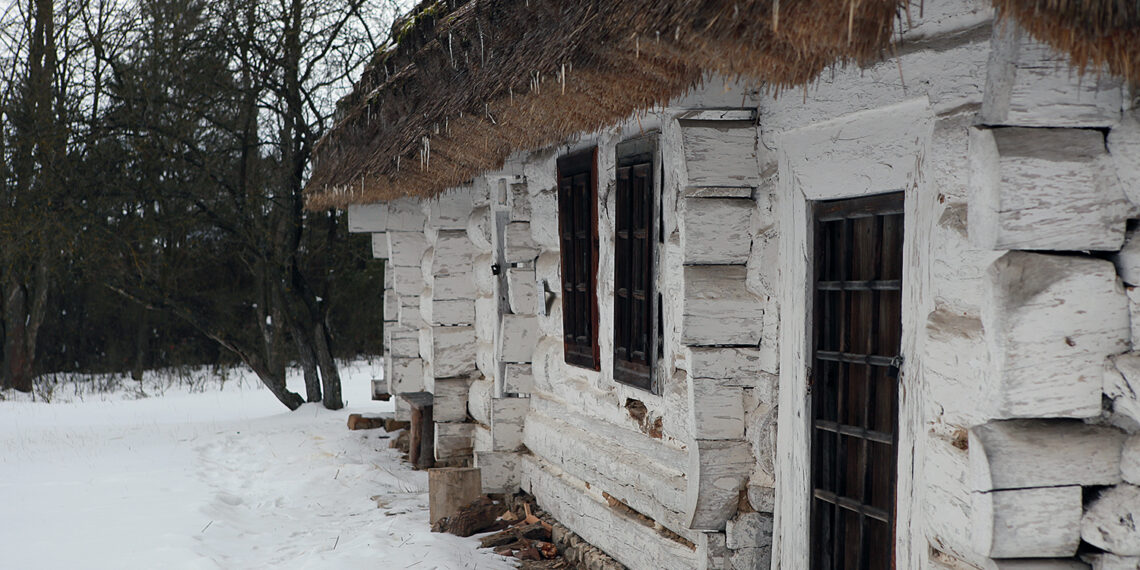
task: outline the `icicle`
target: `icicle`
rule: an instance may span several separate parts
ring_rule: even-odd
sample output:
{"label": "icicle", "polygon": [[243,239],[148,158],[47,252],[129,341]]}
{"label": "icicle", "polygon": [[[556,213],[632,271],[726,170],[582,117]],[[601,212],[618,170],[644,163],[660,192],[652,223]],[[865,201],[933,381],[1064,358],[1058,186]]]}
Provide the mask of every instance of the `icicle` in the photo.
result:
{"label": "icicle", "polygon": [[478,31],[479,35],[480,45],[480,55],[483,68],[486,66],[484,51],[483,34],[481,27],[481,23],[477,21]]}
{"label": "icicle", "polygon": [[564,62],[561,66],[560,76],[561,90],[562,94],[565,95],[566,81],[566,66]]}
{"label": "icicle", "polygon": [[451,62],[452,67],[455,68],[455,62],[453,54],[452,43],[452,36],[450,32],[448,34],[448,42],[449,58]]}

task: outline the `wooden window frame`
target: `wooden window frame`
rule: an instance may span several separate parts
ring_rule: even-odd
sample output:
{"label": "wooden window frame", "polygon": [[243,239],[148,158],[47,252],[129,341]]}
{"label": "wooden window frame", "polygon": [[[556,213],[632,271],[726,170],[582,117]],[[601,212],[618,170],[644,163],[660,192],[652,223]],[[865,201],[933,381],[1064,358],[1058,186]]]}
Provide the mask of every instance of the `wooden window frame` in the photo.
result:
{"label": "wooden window frame", "polygon": [[658,292],[657,269],[660,265],[660,244],[662,240],[660,194],[660,161],[658,151],[658,135],[654,133],[619,143],[616,148],[614,227],[614,310],[613,377],[616,382],[659,394],[658,367],[661,354],[661,300]]}
{"label": "wooden window frame", "polygon": [[810,427],[810,567],[814,570],[849,570],[894,567],[896,527],[898,438],[900,433],[898,372],[901,365],[903,249],[904,241],[903,192],[816,202],[813,226],[815,258]]}
{"label": "wooden window frame", "polygon": [[[564,338],[564,359],[567,364],[592,370],[599,371],[601,365],[598,330],[599,326],[597,294],[598,255],[599,249],[598,231],[597,168],[597,148],[593,147],[557,158],[557,182],[562,290],[562,311]],[[579,184],[576,192],[574,184],[585,181],[585,185]]]}

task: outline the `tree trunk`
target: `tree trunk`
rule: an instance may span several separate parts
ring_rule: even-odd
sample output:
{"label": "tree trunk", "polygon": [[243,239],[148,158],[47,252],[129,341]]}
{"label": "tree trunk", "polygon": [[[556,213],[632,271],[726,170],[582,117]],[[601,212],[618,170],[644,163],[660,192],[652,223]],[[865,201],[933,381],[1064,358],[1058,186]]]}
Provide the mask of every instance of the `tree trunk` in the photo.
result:
{"label": "tree trunk", "polygon": [[341,382],[337,366],[331,353],[328,333],[323,321],[319,319],[314,330],[318,360],[320,364],[321,374],[323,382],[324,394],[323,404],[327,409],[334,410],[344,408],[341,390]]}
{"label": "tree trunk", "polygon": [[12,388],[24,392],[32,392],[32,371],[33,359],[28,353],[28,347],[26,343],[27,325],[28,319],[27,292],[24,286],[11,278],[5,288],[5,333],[3,384],[3,388]]}

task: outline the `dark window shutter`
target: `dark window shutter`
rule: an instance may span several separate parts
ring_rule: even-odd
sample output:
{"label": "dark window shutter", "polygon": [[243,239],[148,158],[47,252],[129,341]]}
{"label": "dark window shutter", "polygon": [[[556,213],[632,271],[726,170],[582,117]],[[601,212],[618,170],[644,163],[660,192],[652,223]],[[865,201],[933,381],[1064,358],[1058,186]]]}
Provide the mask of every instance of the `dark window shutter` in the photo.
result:
{"label": "dark window shutter", "polygon": [[559,158],[558,163],[558,196],[560,245],[561,249],[563,316],[565,361],[570,364],[596,370],[600,368],[597,328],[598,316],[596,285],[598,242],[597,223],[596,148]]}
{"label": "dark window shutter", "polygon": [[643,161],[621,166],[617,170],[615,205],[615,310],[614,375],[616,380],[645,389],[652,389],[654,366],[657,354],[657,332],[654,327],[658,311],[654,289],[654,211],[653,172],[651,158],[641,157]]}

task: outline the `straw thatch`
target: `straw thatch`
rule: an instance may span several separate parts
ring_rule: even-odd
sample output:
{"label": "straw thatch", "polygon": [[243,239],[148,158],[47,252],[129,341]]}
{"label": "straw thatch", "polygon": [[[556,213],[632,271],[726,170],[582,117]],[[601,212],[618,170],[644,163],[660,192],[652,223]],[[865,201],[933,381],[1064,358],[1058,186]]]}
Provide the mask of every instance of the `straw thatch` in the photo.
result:
{"label": "straw thatch", "polygon": [[[752,78],[772,89],[804,85],[829,65],[877,60],[890,45],[893,20],[906,10],[905,0],[440,0],[423,3],[394,27],[396,45],[375,57],[350,95],[341,102],[339,122],[317,145],[306,207],[319,209],[412,196],[431,196],[501,166],[512,152],[542,148],[615,123],[684,93],[711,73]],[[1107,63],[1114,72],[1129,76],[1137,57],[1136,0],[1105,2],[1057,0],[994,0],[1001,10],[1015,17],[1037,36],[1071,52],[1077,65],[1092,66]]]}

